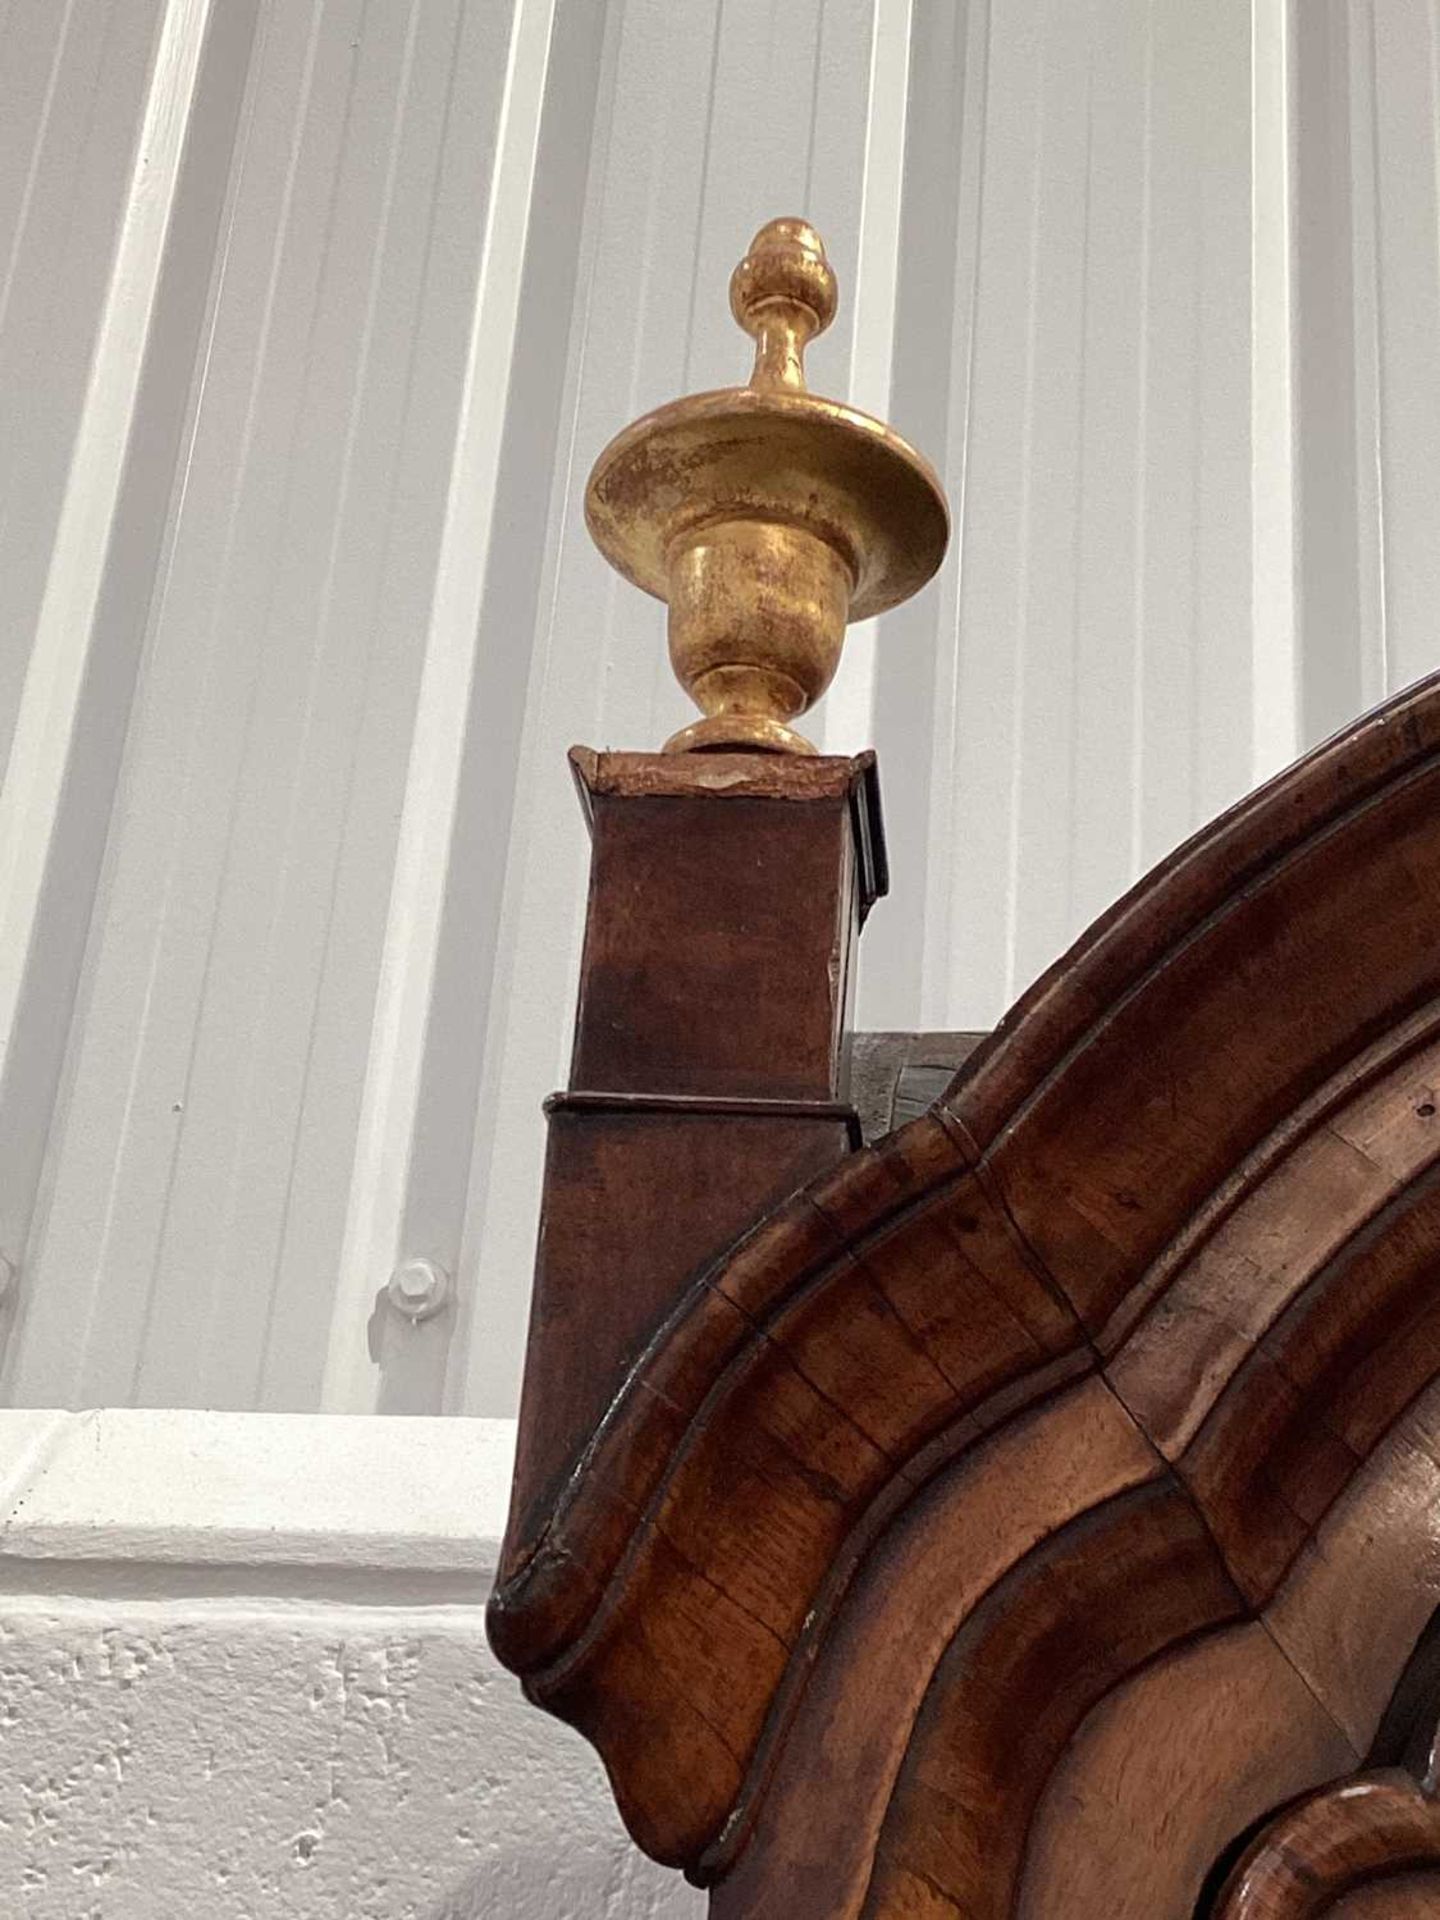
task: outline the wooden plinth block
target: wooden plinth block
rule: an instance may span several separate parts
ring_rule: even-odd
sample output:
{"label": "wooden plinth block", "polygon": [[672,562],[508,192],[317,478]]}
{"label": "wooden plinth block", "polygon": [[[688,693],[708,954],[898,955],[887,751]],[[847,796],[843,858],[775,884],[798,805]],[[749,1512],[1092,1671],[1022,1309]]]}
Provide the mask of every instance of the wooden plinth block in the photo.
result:
{"label": "wooden plinth block", "polygon": [[885,880],[873,757],[800,759],[754,754],[599,754],[576,748],[571,759],[594,844],[570,1088],[549,1102],[550,1133],[513,1507],[502,1572],[507,1579],[531,1559],[577,1460],[644,1346],[688,1287],[762,1216],[859,1144],[858,1122],[844,1098],[844,1034],[855,932]]}

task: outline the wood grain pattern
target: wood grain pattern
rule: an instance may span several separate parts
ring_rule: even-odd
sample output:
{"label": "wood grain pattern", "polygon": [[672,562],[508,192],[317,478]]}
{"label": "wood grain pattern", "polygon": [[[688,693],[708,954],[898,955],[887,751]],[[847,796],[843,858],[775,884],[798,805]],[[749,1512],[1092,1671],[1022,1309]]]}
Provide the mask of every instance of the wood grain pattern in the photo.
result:
{"label": "wood grain pattern", "polygon": [[874,1547],[861,1555],[819,1661],[795,1700],[780,1759],[764,1793],[761,1829],[712,1896],[715,1915],[756,1912],[767,1897],[792,1915],[859,1912],[869,1882],[874,1844],[933,1674],[967,1617],[1027,1556],[1076,1516],[1154,1477],[1159,1463],[1115,1397],[1092,1374],[964,1449],[878,1529]]}
{"label": "wood grain pattern", "polygon": [[1315,1532],[1263,1614],[1266,1628],[1310,1690],[1361,1753],[1371,1747],[1402,1667],[1440,1604],[1440,1385],[1432,1384],[1381,1443]]}
{"label": "wood grain pattern", "polygon": [[[1080,1726],[1052,1774],[1031,1826],[1018,1920],[1052,1920],[1055,1915],[1104,1913],[1111,1920],[1155,1920],[1156,1915],[1192,1915],[1197,1888],[1231,1841],[1316,1779],[1344,1775],[1359,1765],[1360,1755],[1258,1621],[1248,1619],[1199,1637],[1136,1673],[1106,1696]],[[1273,1740],[1275,1726],[1287,1728],[1286,1741]]]}
{"label": "wood grain pattern", "polygon": [[878,1837],[873,1875],[861,1913],[868,1919],[906,1912],[973,1915],[975,1920],[998,1920],[1012,1910],[1031,1818],[1051,1772],[1083,1718],[1123,1676],[1244,1609],[1191,1503],[1167,1479],[1117,1496],[1054,1534],[973,1610],[937,1665]]}
{"label": "wood grain pattern", "polygon": [[[1308,759],[1201,835],[1114,909],[1018,1006],[931,1113],[868,1150],[839,1157],[706,1262],[692,1249],[657,1276],[631,1331],[627,1377],[606,1360],[604,1406],[526,1401],[553,1464],[524,1551],[508,1554],[491,1633],[535,1699],[582,1729],[604,1753],[623,1814],[642,1845],[711,1886],[715,1920],[899,1920],[903,1917],[1190,1920],[1218,1855],[1296,1794],[1363,1779],[1367,1831],[1422,1821],[1424,1789],[1362,1759],[1440,1584],[1434,1394],[1440,1355],[1440,681],[1428,682]],[[615,1251],[585,1254],[578,1234],[551,1275],[557,1311],[607,1285]],[[754,1171],[717,1160],[712,1237]],[[1411,1864],[1392,1846],[1376,1855],[1398,1901]],[[552,1350],[579,1362],[582,1335],[570,1326]],[[743,983],[748,951],[737,931],[728,962]],[[1333,1896],[1380,1900],[1379,1880]]]}

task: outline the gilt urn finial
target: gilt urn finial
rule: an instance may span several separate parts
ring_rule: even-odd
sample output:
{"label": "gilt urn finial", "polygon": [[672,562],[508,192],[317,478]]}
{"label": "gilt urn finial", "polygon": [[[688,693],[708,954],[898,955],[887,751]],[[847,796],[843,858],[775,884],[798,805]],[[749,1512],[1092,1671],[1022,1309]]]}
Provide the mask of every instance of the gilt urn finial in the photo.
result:
{"label": "gilt urn finial", "polygon": [[730,279],[731,312],[756,345],[749,385],[689,396],[639,419],[615,438],[595,462],[586,493],[586,521],[601,552],[629,580],[669,604],[669,651],[675,673],[704,716],[666,742],[666,751],[726,750],[813,753],[816,749],[789,724],[812,706],[833,679],[847,623],[891,608],[923,586],[940,565],[949,534],[942,486],[928,462],[887,425],[807,390],[804,350],[836,315],[838,287],[819,235],[805,220],[781,217],[762,226]]}

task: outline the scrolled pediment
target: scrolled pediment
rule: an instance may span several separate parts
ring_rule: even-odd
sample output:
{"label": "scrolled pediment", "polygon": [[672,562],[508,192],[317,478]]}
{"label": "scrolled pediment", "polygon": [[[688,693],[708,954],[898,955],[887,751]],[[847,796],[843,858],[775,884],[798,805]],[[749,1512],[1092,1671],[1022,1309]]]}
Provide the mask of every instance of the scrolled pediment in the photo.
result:
{"label": "scrolled pediment", "polygon": [[[638,1358],[491,1612],[495,1640],[537,1699],[595,1740],[640,1844],[709,1883],[720,1920],[781,1900],[789,1917],[1059,1914],[1066,1822],[1086,1835],[1083,1913],[1188,1914],[1216,1855],[1265,1813],[1358,1769],[1436,1596],[1440,1516],[1440,1098],[1440,682],[1430,681],[1323,748],[1194,839],[1116,907],[1026,996],[928,1115],[813,1180],[695,1278]],[[1163,1900],[1135,1863],[1170,1849]]]}

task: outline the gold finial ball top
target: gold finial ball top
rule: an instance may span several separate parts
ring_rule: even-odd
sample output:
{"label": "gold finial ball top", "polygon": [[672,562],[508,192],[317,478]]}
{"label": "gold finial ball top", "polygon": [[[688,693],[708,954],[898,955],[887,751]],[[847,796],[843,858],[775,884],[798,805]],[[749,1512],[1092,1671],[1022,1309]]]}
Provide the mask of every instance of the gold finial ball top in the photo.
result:
{"label": "gold finial ball top", "polygon": [[760,343],[768,322],[767,308],[804,309],[812,319],[805,331],[809,338],[827,329],[837,310],[837,283],[818,232],[804,219],[784,217],[771,220],[756,233],[744,258],[736,266],[729,285],[732,314],[743,329]]}

